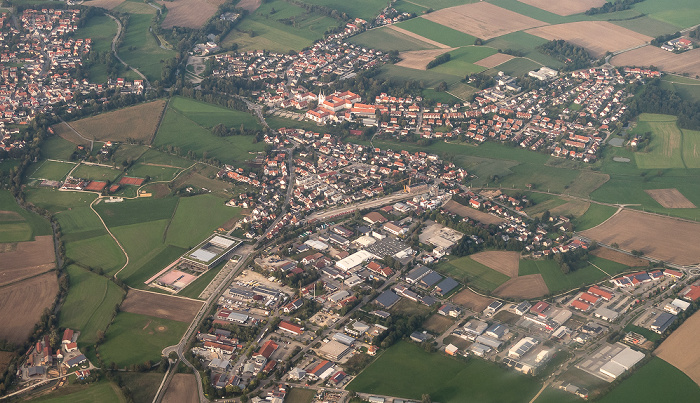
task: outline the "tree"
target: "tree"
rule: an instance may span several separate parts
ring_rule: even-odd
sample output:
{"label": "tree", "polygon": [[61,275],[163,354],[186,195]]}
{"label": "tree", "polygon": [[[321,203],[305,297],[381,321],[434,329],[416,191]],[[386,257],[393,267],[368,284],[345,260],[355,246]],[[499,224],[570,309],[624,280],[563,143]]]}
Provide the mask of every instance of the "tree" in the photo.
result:
{"label": "tree", "polygon": [[423,394],[421,400],[422,403],[432,403],[432,402],[431,398],[429,394]]}

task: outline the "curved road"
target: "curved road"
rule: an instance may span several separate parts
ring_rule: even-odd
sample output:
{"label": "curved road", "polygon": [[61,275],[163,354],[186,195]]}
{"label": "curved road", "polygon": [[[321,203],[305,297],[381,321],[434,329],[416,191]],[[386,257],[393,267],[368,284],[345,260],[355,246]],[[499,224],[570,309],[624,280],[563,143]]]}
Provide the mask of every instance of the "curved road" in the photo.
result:
{"label": "curved road", "polygon": [[146,84],[147,88],[151,86],[150,83],[144,74],[143,74],[137,69],[129,65],[122,60],[117,53],[116,44],[121,35],[122,28],[122,24],[120,20],[112,15],[108,13],[105,14],[112,19],[117,23],[118,29],[116,34],[112,41],[111,47],[114,55],[120,63],[129,68],[137,74],[143,79]]}

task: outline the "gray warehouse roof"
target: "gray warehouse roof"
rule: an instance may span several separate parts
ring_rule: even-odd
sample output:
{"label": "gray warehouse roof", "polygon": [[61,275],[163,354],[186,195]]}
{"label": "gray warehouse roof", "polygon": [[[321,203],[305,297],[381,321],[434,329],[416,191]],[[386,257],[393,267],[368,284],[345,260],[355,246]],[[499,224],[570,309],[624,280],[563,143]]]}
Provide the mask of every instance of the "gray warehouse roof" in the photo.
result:
{"label": "gray warehouse roof", "polygon": [[428,288],[432,286],[438,282],[443,279],[443,277],[437,273],[433,271],[432,271],[427,274],[420,280],[422,284],[423,284]]}
{"label": "gray warehouse roof", "polygon": [[459,283],[455,280],[449,277],[447,277],[436,286],[439,289],[438,293],[441,295],[445,295],[447,294],[459,285]]}
{"label": "gray warehouse roof", "polygon": [[390,290],[386,290],[375,299],[375,302],[384,307],[389,308],[395,304],[400,298],[400,297]]}

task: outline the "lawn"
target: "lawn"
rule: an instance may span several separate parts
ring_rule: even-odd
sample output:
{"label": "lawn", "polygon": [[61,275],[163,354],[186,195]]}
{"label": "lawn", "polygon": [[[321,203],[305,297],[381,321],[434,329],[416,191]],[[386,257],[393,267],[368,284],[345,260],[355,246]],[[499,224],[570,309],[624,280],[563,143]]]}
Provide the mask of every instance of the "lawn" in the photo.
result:
{"label": "lawn", "polygon": [[508,281],[509,277],[482,264],[475,261],[468,257],[454,258],[441,263],[435,268],[438,272],[452,277],[478,289],[488,291],[492,291],[502,284]]}
{"label": "lawn", "polygon": [[110,324],[115,307],[120,304],[125,293],[113,282],[107,278],[96,274],[75,265],[71,265],[67,267],[70,284],[68,293],[59,315],[59,326],[73,329],[81,332],[78,341],[81,349],[93,345],[97,340],[97,332],[105,330]]}
{"label": "lawn", "polygon": [[659,358],[654,357],[647,364],[640,368],[599,401],[603,403],[623,403],[662,402],[683,402],[700,401],[700,387],[681,371]]}
{"label": "lawn", "polygon": [[616,212],[617,208],[612,206],[608,206],[595,203],[591,203],[589,207],[583,215],[574,219],[573,221],[574,227],[576,231],[581,231],[592,228],[600,224],[612,216]]}
{"label": "lawn", "polygon": [[400,52],[407,51],[429,49],[435,49],[436,46],[392,29],[388,27],[381,27],[364,32],[348,39],[349,42],[368,48],[377,49],[385,51],[395,50]]}
{"label": "lawn", "polygon": [[52,231],[50,223],[42,217],[32,212],[25,210],[18,205],[10,192],[6,190],[0,190],[0,211],[5,211],[10,213],[0,215],[0,242],[17,242],[34,240],[34,236],[51,235]]}
{"label": "lawn", "polygon": [[136,68],[152,82],[161,79],[162,62],[175,56],[175,51],[163,49],[159,46],[156,40],[150,31],[152,19],[157,11],[148,4],[126,1],[114,9],[117,11],[130,13],[129,23],[118,51],[120,57],[128,64]]}
{"label": "lawn", "polygon": [[424,89],[421,94],[424,99],[428,99],[432,100],[436,102],[453,104],[456,103],[461,103],[461,100],[450,94],[446,92],[439,92],[432,89]]}
{"label": "lawn", "polygon": [[201,126],[211,129],[218,124],[224,124],[226,127],[238,129],[242,124],[244,128],[251,130],[252,129],[260,130],[262,127],[255,116],[250,113],[242,111],[234,110],[184,97],[173,97],[170,102],[169,107],[178,111],[183,115]]}
{"label": "lawn", "polygon": [[122,174],[122,171],[114,168],[102,166],[80,164],[71,174],[72,177],[92,180],[101,181],[114,181],[118,176]]}
{"label": "lawn", "polygon": [[35,164],[29,169],[28,178],[49,180],[62,181],[66,176],[76,165],[75,163],[52,161],[45,160]]}
{"label": "lawn", "polygon": [[507,403],[527,401],[536,394],[540,386],[532,377],[520,374],[514,371],[501,368],[494,364],[477,358],[472,358],[465,362],[436,353],[428,353],[416,345],[401,341],[387,350],[361,373],[348,385],[347,389],[360,392],[401,397],[420,400],[424,394],[429,394],[432,400],[446,403],[464,402],[467,395],[470,401]]}
{"label": "lawn", "polygon": [[96,384],[86,385],[71,384],[57,391],[33,400],[34,402],[55,403],[91,403],[95,402],[106,403],[120,403],[125,401],[118,387],[110,382],[106,381],[101,381]]}
{"label": "lawn", "polygon": [[181,199],[167,232],[166,239],[166,244],[187,248],[192,248],[202,241],[215,230],[231,219],[240,215],[240,209],[225,206],[224,199],[211,195],[199,195]]}
{"label": "lawn", "polygon": [[555,294],[570,290],[606,279],[608,276],[597,268],[591,265],[594,264],[604,271],[612,276],[629,269],[630,267],[591,255],[588,259],[592,264],[582,263],[582,267],[565,274],[561,271],[558,264],[553,260],[539,260],[521,259],[519,269],[519,275],[541,274],[548,288],[552,294]]}
{"label": "lawn", "polygon": [[139,364],[147,361],[156,362],[160,360],[162,349],[168,346],[177,344],[187,328],[189,324],[181,322],[125,312],[120,312],[106,332],[105,341],[99,348],[99,353],[104,362],[109,365],[114,361],[120,368],[135,364]]}
{"label": "lawn", "polygon": [[427,38],[451,47],[460,47],[469,45],[473,45],[476,38],[472,36],[423,18],[413,18],[395,25],[399,27]]}
{"label": "lawn", "polygon": [[630,133],[639,134],[651,131],[652,135],[648,150],[635,153],[635,160],[639,169],[682,168],[686,167],[683,158],[683,137],[681,132],[676,123],[677,117],[668,115],[650,114],[646,114],[639,115],[637,127]]}
{"label": "lawn", "polygon": [[624,332],[635,332],[642,335],[648,340],[654,342],[660,339],[661,335],[655,332],[648,329],[636,326],[630,323],[624,328]]}
{"label": "lawn", "polygon": [[222,41],[222,46],[229,46],[235,43],[239,45],[238,50],[255,50],[264,49],[272,51],[285,52],[292,50],[298,51],[310,45],[315,41],[323,38],[324,34],[327,30],[339,26],[340,22],[330,17],[325,16],[320,13],[310,12],[299,6],[280,0],[271,0],[263,3],[254,13],[243,19],[229,35]]}
{"label": "lawn", "polygon": [[251,152],[258,152],[264,150],[264,143],[254,143],[254,136],[238,136],[218,137],[212,134],[210,130],[198,124],[175,109],[169,107],[164,117],[155,139],[155,145],[185,155],[192,153],[197,157],[214,158],[224,163],[239,165],[251,158]]}

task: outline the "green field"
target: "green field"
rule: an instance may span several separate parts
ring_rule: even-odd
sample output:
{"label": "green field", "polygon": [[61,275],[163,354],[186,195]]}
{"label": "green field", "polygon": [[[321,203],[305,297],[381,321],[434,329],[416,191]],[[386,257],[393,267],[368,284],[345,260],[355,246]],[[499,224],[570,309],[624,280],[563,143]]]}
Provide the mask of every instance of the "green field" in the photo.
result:
{"label": "green field", "polygon": [[291,388],[285,398],[285,402],[290,403],[312,403],[313,399],[316,394],[315,390],[300,388]]}
{"label": "green field", "polygon": [[573,394],[564,391],[559,389],[555,389],[550,386],[545,389],[535,401],[534,403],[579,403],[585,401]]}
{"label": "green field", "polygon": [[88,385],[78,385],[76,384],[67,386],[53,393],[31,400],[35,402],[54,403],[92,403],[96,402],[105,403],[122,403],[126,401],[123,397],[121,392],[117,386],[107,381],[101,381],[96,384]]}
{"label": "green field", "polygon": [[78,29],[74,35],[75,38],[90,38],[92,41],[92,50],[99,52],[106,52],[111,51],[111,42],[117,32],[117,24],[112,19],[105,15],[98,15],[90,18],[84,26]]}
{"label": "green field", "polygon": [[32,212],[25,210],[18,205],[10,192],[6,190],[0,190],[0,242],[18,242],[34,240],[34,236],[51,235],[52,231],[50,223],[42,217]]}
{"label": "green field", "polygon": [[373,20],[388,3],[384,0],[356,0],[352,1],[336,0],[305,0],[304,3],[325,6],[335,10],[341,13],[345,13],[349,16],[355,18],[360,18],[369,21]]}
{"label": "green field", "polygon": [[508,281],[509,277],[486,266],[473,260],[469,257],[461,257],[442,262],[435,269],[441,273],[447,275],[481,290],[492,291],[502,284]]}
{"label": "green field", "polygon": [[73,329],[81,332],[78,341],[81,350],[93,345],[97,340],[97,331],[104,331],[110,324],[115,307],[120,304],[125,293],[113,282],[107,278],[93,273],[75,265],[69,265],[67,269],[70,285],[69,291],[59,316],[59,326]]}
{"label": "green field", "polygon": [[198,278],[191,283],[184,289],[178,293],[178,295],[189,298],[198,299],[199,296],[214,278],[221,270],[226,263],[226,260],[217,266],[200,275]]}
{"label": "green field", "polygon": [[147,361],[156,362],[161,359],[161,352],[164,347],[177,344],[189,324],[185,323],[126,312],[120,312],[107,331],[104,344],[100,345],[99,350],[100,357],[109,365],[114,362],[120,367],[143,363]]}
{"label": "green field", "polygon": [[58,136],[53,136],[43,140],[41,147],[41,157],[45,159],[69,160],[70,156],[76,149],[76,144],[70,142]]}
{"label": "green field", "polygon": [[255,116],[250,113],[234,110],[184,97],[173,97],[169,103],[169,107],[179,112],[186,117],[201,126],[210,129],[218,124],[222,124],[230,128],[234,128],[238,129],[241,125],[248,130],[255,129],[263,129]]}
{"label": "green field", "polygon": [[576,231],[581,231],[592,228],[600,224],[612,216],[618,208],[614,207],[593,203],[592,202],[587,211],[580,217],[574,219],[573,221],[574,227]]}
{"label": "green field", "polygon": [[28,178],[62,181],[70,171],[72,169],[76,166],[76,164],[63,162],[45,160],[32,166],[29,170]]}
{"label": "green field", "polygon": [[150,30],[152,20],[156,13],[155,9],[144,3],[140,3],[128,1],[116,7],[115,11],[125,12],[130,14],[129,23],[118,51],[119,56],[128,64],[136,68],[152,82],[161,80],[162,62],[175,56],[175,51],[163,49],[159,46],[155,38]]}
{"label": "green field", "polygon": [[[212,134],[210,130],[198,124],[176,109],[169,107],[165,114],[155,139],[155,145],[166,148],[173,148],[173,151],[186,155],[191,152],[197,157],[215,158],[224,163],[239,165],[251,158],[250,152],[263,151],[264,143],[254,143],[254,136],[238,136],[218,137]],[[213,113],[217,113],[218,107],[212,106]],[[145,154],[143,158],[149,158]]]}
{"label": "green field", "polygon": [[417,34],[429,39],[451,47],[460,47],[473,45],[476,38],[472,36],[423,18],[415,18],[396,24],[396,26]]}
{"label": "green field", "polygon": [[371,364],[348,385],[347,389],[360,392],[401,397],[420,400],[423,394],[429,394],[432,400],[447,403],[465,401],[465,397],[469,396],[469,401],[507,403],[529,401],[536,393],[540,386],[534,378],[501,368],[494,364],[477,358],[472,358],[465,362],[436,353],[431,354],[416,345],[401,341],[387,350]]}
{"label": "green field", "polygon": [[122,174],[123,171],[109,167],[90,165],[81,164],[72,172],[71,176],[78,178],[100,181],[114,181],[118,176]]}
{"label": "green field", "polygon": [[147,289],[145,282],[161,270],[181,256],[188,250],[186,249],[168,245],[153,250],[143,258],[130,264],[118,275],[122,280],[131,287],[142,289]]}
{"label": "green field", "polygon": [[486,70],[486,68],[473,63],[496,53],[493,48],[480,46],[466,46],[450,52],[450,61],[439,65],[430,70],[439,73],[454,75],[462,79],[467,75],[479,72]]}
{"label": "green field", "polygon": [[302,7],[280,0],[271,0],[263,3],[254,13],[243,19],[229,35],[222,41],[222,46],[229,46],[237,43],[239,50],[258,50],[263,49],[285,53],[292,49],[298,51],[310,45],[315,41],[323,38],[325,32],[329,29],[340,25],[339,21],[321,14],[307,11]]}
{"label": "green field", "polygon": [[137,163],[130,167],[125,174],[127,176],[143,178],[147,178],[151,181],[172,181],[178,173],[183,169],[177,168],[158,166]]}
{"label": "green field", "polygon": [[666,0],[645,0],[645,1],[634,5],[633,8],[638,11],[646,14],[653,18],[675,26],[678,28],[686,28],[697,25],[700,20],[700,4],[695,0],[676,0],[670,5]]}
{"label": "green field", "polygon": [[558,68],[564,65],[555,59],[540,52],[536,48],[538,46],[547,42],[545,39],[520,31],[511,33],[489,40],[484,44],[494,48],[503,50],[510,49],[522,52],[525,57],[552,68]]}
{"label": "green field", "polygon": [[654,357],[647,364],[640,368],[599,401],[603,403],[641,403],[664,402],[683,402],[700,401],[700,387],[685,374],[660,358]]}
{"label": "green field", "polygon": [[637,127],[631,133],[640,133],[651,132],[652,136],[651,141],[648,147],[648,151],[642,151],[635,153],[635,159],[638,167],[642,169],[686,168],[683,158],[683,135],[676,123],[677,117],[668,115],[648,114],[639,115]]}
{"label": "green field", "polygon": [[224,205],[224,200],[218,197],[211,195],[200,195],[181,199],[167,232],[166,243],[188,249],[195,246],[227,221],[240,216],[240,209],[229,207]]}
{"label": "green field", "polygon": [[152,402],[162,381],[164,374],[157,372],[148,372],[144,373],[132,372],[125,372],[120,374],[122,380],[124,384],[132,393],[134,403],[147,403]]}
{"label": "green field", "polygon": [[432,100],[436,102],[453,104],[456,103],[461,103],[461,100],[447,92],[439,92],[432,89],[424,89],[421,93],[424,99]]}
{"label": "green field", "polygon": [[178,199],[173,197],[160,199],[142,198],[128,200],[118,203],[99,203],[94,206],[95,210],[99,213],[106,225],[110,228],[125,225],[137,224],[150,221],[154,221],[171,218],[178,203]]}
{"label": "green field", "polygon": [[436,46],[402,33],[396,31],[388,27],[382,27],[366,31],[358,35],[351,37],[348,41],[357,45],[369,48],[387,51],[395,50],[400,52],[407,51],[429,49],[435,49]]}
{"label": "green field", "polygon": [[639,33],[653,37],[675,33],[679,29],[673,25],[648,16],[643,16],[641,17],[627,20],[611,21],[612,23]]}
{"label": "green field", "polygon": [[100,269],[109,274],[113,274],[122,267],[126,260],[123,253],[111,236],[108,235],[105,230],[104,235],[102,235],[74,242],[70,242],[66,244],[66,257],[85,266]]}
{"label": "green field", "polygon": [[415,0],[411,0],[411,4],[412,3],[421,7],[424,9],[430,9],[437,10],[445,8],[452,7],[465,4],[473,3],[478,0]]}
{"label": "green field", "polygon": [[507,61],[487,71],[487,74],[493,73],[497,73],[498,71],[502,71],[507,74],[513,76],[522,76],[526,74],[530,71],[539,69],[542,65],[541,63],[525,58],[521,57],[517,57]]}
{"label": "green field", "polygon": [[380,70],[379,78],[395,82],[403,82],[412,80],[418,82],[422,81],[426,88],[432,88],[444,81],[449,85],[454,85],[461,82],[464,77],[460,77],[455,75],[442,73],[431,70],[418,70],[386,63]]}
{"label": "green field", "polygon": [[588,260],[592,263],[574,270],[567,274],[563,274],[557,263],[553,260],[540,260],[520,259],[519,275],[541,274],[551,294],[556,294],[600,281],[609,277],[600,270],[592,265],[593,263],[611,276],[629,269],[630,267],[591,255]]}

